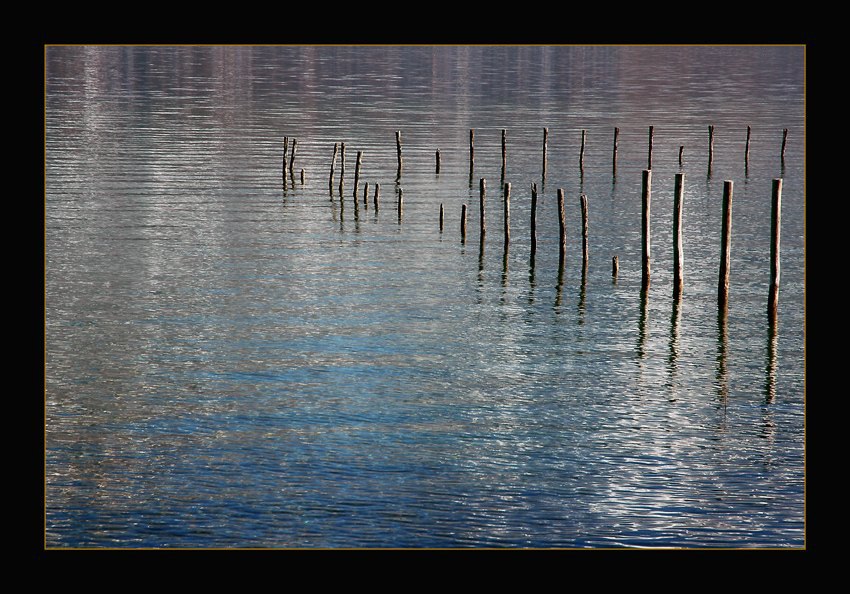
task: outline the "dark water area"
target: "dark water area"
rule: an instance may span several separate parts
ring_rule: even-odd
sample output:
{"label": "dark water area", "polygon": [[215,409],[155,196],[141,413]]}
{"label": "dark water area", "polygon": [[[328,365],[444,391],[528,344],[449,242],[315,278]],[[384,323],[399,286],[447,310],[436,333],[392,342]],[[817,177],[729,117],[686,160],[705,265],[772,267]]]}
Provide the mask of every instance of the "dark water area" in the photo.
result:
{"label": "dark water area", "polygon": [[[806,546],[805,270],[805,56],[803,47],[121,47],[49,46],[45,52],[45,543],[47,547],[457,548],[472,547],[589,548],[790,548]],[[769,324],[771,185],[782,178],[781,277],[777,323]],[[650,288],[641,292],[641,174],[648,165],[648,127],[653,126]],[[723,183],[733,181],[729,303],[724,317],[717,304]],[[685,174],[683,218],[684,294],[673,298],[673,189],[679,172]],[[530,257],[531,184],[538,184],[537,251]],[[292,176],[282,177],[283,137],[298,139]],[[580,195],[588,196],[588,261],[582,266]],[[566,256],[560,265],[557,190],[565,196]],[[344,187],[339,191],[341,159],[329,184],[334,143],[346,143]],[[510,244],[503,242],[504,183],[510,183]],[[486,236],[479,233],[479,179],[486,179]],[[363,153],[359,193],[354,197],[357,152]],[[395,133],[401,131],[403,167],[399,177]],[[460,234],[462,205],[468,206],[466,241]],[[543,128],[548,128],[547,167],[543,176]],[[469,130],[474,128],[474,169],[469,162]],[[612,153],[614,128],[620,128],[615,170]],[[504,173],[500,140],[505,129],[507,153]],[[715,126],[710,169],[708,125]]]}

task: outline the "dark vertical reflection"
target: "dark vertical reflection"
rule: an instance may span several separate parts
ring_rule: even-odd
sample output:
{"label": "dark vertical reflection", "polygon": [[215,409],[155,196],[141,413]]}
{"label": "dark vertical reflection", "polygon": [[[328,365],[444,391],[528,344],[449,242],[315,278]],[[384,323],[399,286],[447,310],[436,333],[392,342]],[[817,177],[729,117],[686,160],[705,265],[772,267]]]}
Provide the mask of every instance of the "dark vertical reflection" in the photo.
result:
{"label": "dark vertical reflection", "polygon": [[587,274],[587,264],[585,262],[582,268],[581,280],[578,305],[578,322],[580,325],[584,325],[584,319],[586,308],[586,296]]}
{"label": "dark vertical reflection", "polygon": [[775,397],[777,362],[777,346],[778,342],[777,321],[777,317],[775,313],[769,317],[768,333],[766,373],[765,392],[765,403],[772,403]]}
{"label": "dark vertical reflection", "polygon": [[676,401],[676,378],[678,370],[679,342],[679,330],[681,314],[681,294],[674,295],[672,310],[668,363],[669,378],[668,385],[671,389],[671,401]]}
{"label": "dark vertical reflection", "polygon": [[648,312],[648,288],[642,288],[640,294],[640,308],[638,334],[638,342],[636,350],[639,361],[643,359],[645,352],[645,348],[647,336]]}
{"label": "dark vertical reflection", "polygon": [[718,309],[718,342],[717,365],[717,386],[719,399],[724,406],[726,405],[728,396],[727,348],[728,348],[727,324],[728,318],[728,307],[724,305]]}

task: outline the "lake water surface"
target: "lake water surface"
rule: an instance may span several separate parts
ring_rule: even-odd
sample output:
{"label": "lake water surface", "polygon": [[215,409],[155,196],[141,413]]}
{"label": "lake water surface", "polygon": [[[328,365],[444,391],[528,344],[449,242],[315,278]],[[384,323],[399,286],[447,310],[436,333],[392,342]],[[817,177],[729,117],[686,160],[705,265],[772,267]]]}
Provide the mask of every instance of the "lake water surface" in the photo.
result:
{"label": "lake water surface", "polygon": [[[461,548],[466,547],[805,547],[805,56],[803,47],[50,47],[45,50],[45,542],[47,547]],[[782,177],[781,284],[777,324],[767,323],[771,183]],[[733,180],[730,300],[725,318],[717,313],[723,181]],[[648,165],[648,126],[652,126],[652,285],[641,292],[641,174]],[[677,172],[684,172],[684,295],[673,300],[673,187]],[[503,241],[502,129],[506,134],[511,240]],[[589,200],[589,262],[582,272],[580,194]],[[558,189],[564,190],[567,243],[563,269],[559,263]],[[538,184],[537,252],[530,258],[531,183]],[[293,178],[282,177],[283,138],[297,139]],[[344,186],[339,196],[340,158],[329,184],[334,143],[346,144]],[[486,237],[479,234],[479,179],[486,179]],[[353,196],[357,151],[362,152],[361,192]],[[403,170],[398,174],[395,132],[401,130]],[[475,129],[475,167],[470,174],[469,129]],[[712,165],[708,167],[708,125],[715,125]],[[459,230],[463,204],[469,207],[465,242]],[[543,129],[548,127],[548,165],[543,174]],[[616,172],[612,154],[614,127],[620,128]],[[579,167],[582,131],[587,131],[583,167]],[[744,160],[748,125],[752,127],[749,160]]]}

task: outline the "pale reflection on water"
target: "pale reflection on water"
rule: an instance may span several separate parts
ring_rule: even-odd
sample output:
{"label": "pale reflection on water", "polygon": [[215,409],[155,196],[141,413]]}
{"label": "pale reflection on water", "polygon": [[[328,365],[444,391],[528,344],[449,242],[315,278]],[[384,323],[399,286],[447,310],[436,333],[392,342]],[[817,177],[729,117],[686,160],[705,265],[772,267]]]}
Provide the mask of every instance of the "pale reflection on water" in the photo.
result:
{"label": "pale reflection on water", "polygon": [[[46,54],[46,459],[46,542],[49,547],[791,547],[804,545],[804,125],[802,48],[359,47],[50,47]],[[777,321],[767,320],[771,179],[783,176],[782,283]],[[653,125],[652,284],[646,293],[641,288],[640,186],[649,126]],[[724,316],[717,309],[721,184],[735,179],[730,300]],[[684,295],[672,298],[673,179],[684,170]],[[589,197],[589,261],[582,263],[580,194]],[[556,192],[564,188],[567,252],[560,262]],[[531,183],[538,184],[537,247],[532,259],[529,239]],[[345,179],[329,178],[334,143],[346,142]],[[291,177],[282,178],[283,136],[298,140]],[[503,244],[503,182],[511,182],[510,244]],[[479,182],[486,179],[486,237],[479,232]],[[370,197],[353,193],[358,151]],[[398,176],[395,131],[402,130],[403,170]],[[708,124],[715,125],[713,161],[707,168]],[[475,166],[469,164],[469,129],[475,129]],[[463,204],[468,206],[466,241],[459,234]],[[620,128],[615,176],[611,132]],[[752,127],[749,161],[743,160],[747,125]],[[784,128],[790,129],[784,161],[779,152]],[[543,127],[548,128],[546,170],[542,158]],[[507,130],[505,170],[502,166],[501,130]],[[583,167],[579,168],[582,131],[587,131]]]}

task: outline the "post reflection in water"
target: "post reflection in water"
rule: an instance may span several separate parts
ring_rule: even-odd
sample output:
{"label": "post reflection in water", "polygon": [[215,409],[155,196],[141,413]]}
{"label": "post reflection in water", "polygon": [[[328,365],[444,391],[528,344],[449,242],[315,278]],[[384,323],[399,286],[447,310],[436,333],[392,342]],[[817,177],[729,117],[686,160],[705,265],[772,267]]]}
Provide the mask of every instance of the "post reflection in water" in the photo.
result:
{"label": "post reflection in water", "polygon": [[638,341],[636,349],[639,362],[644,358],[647,335],[648,309],[648,288],[645,287],[640,290],[640,308],[638,332]]}
{"label": "post reflection in water", "polygon": [[727,359],[728,337],[727,333],[728,311],[728,306],[724,304],[718,308],[718,343],[716,380],[719,399],[725,408],[727,402],[729,389],[728,384]]}
{"label": "post reflection in water", "polygon": [[769,317],[768,330],[767,355],[765,390],[765,402],[768,404],[773,402],[775,397],[777,364],[777,346],[778,338],[776,313],[775,312]]}
{"label": "post reflection in water", "polygon": [[669,378],[668,385],[671,391],[670,401],[675,401],[677,394],[677,380],[679,349],[679,330],[681,315],[681,294],[677,293],[673,299],[671,321],[670,344],[668,363]]}

